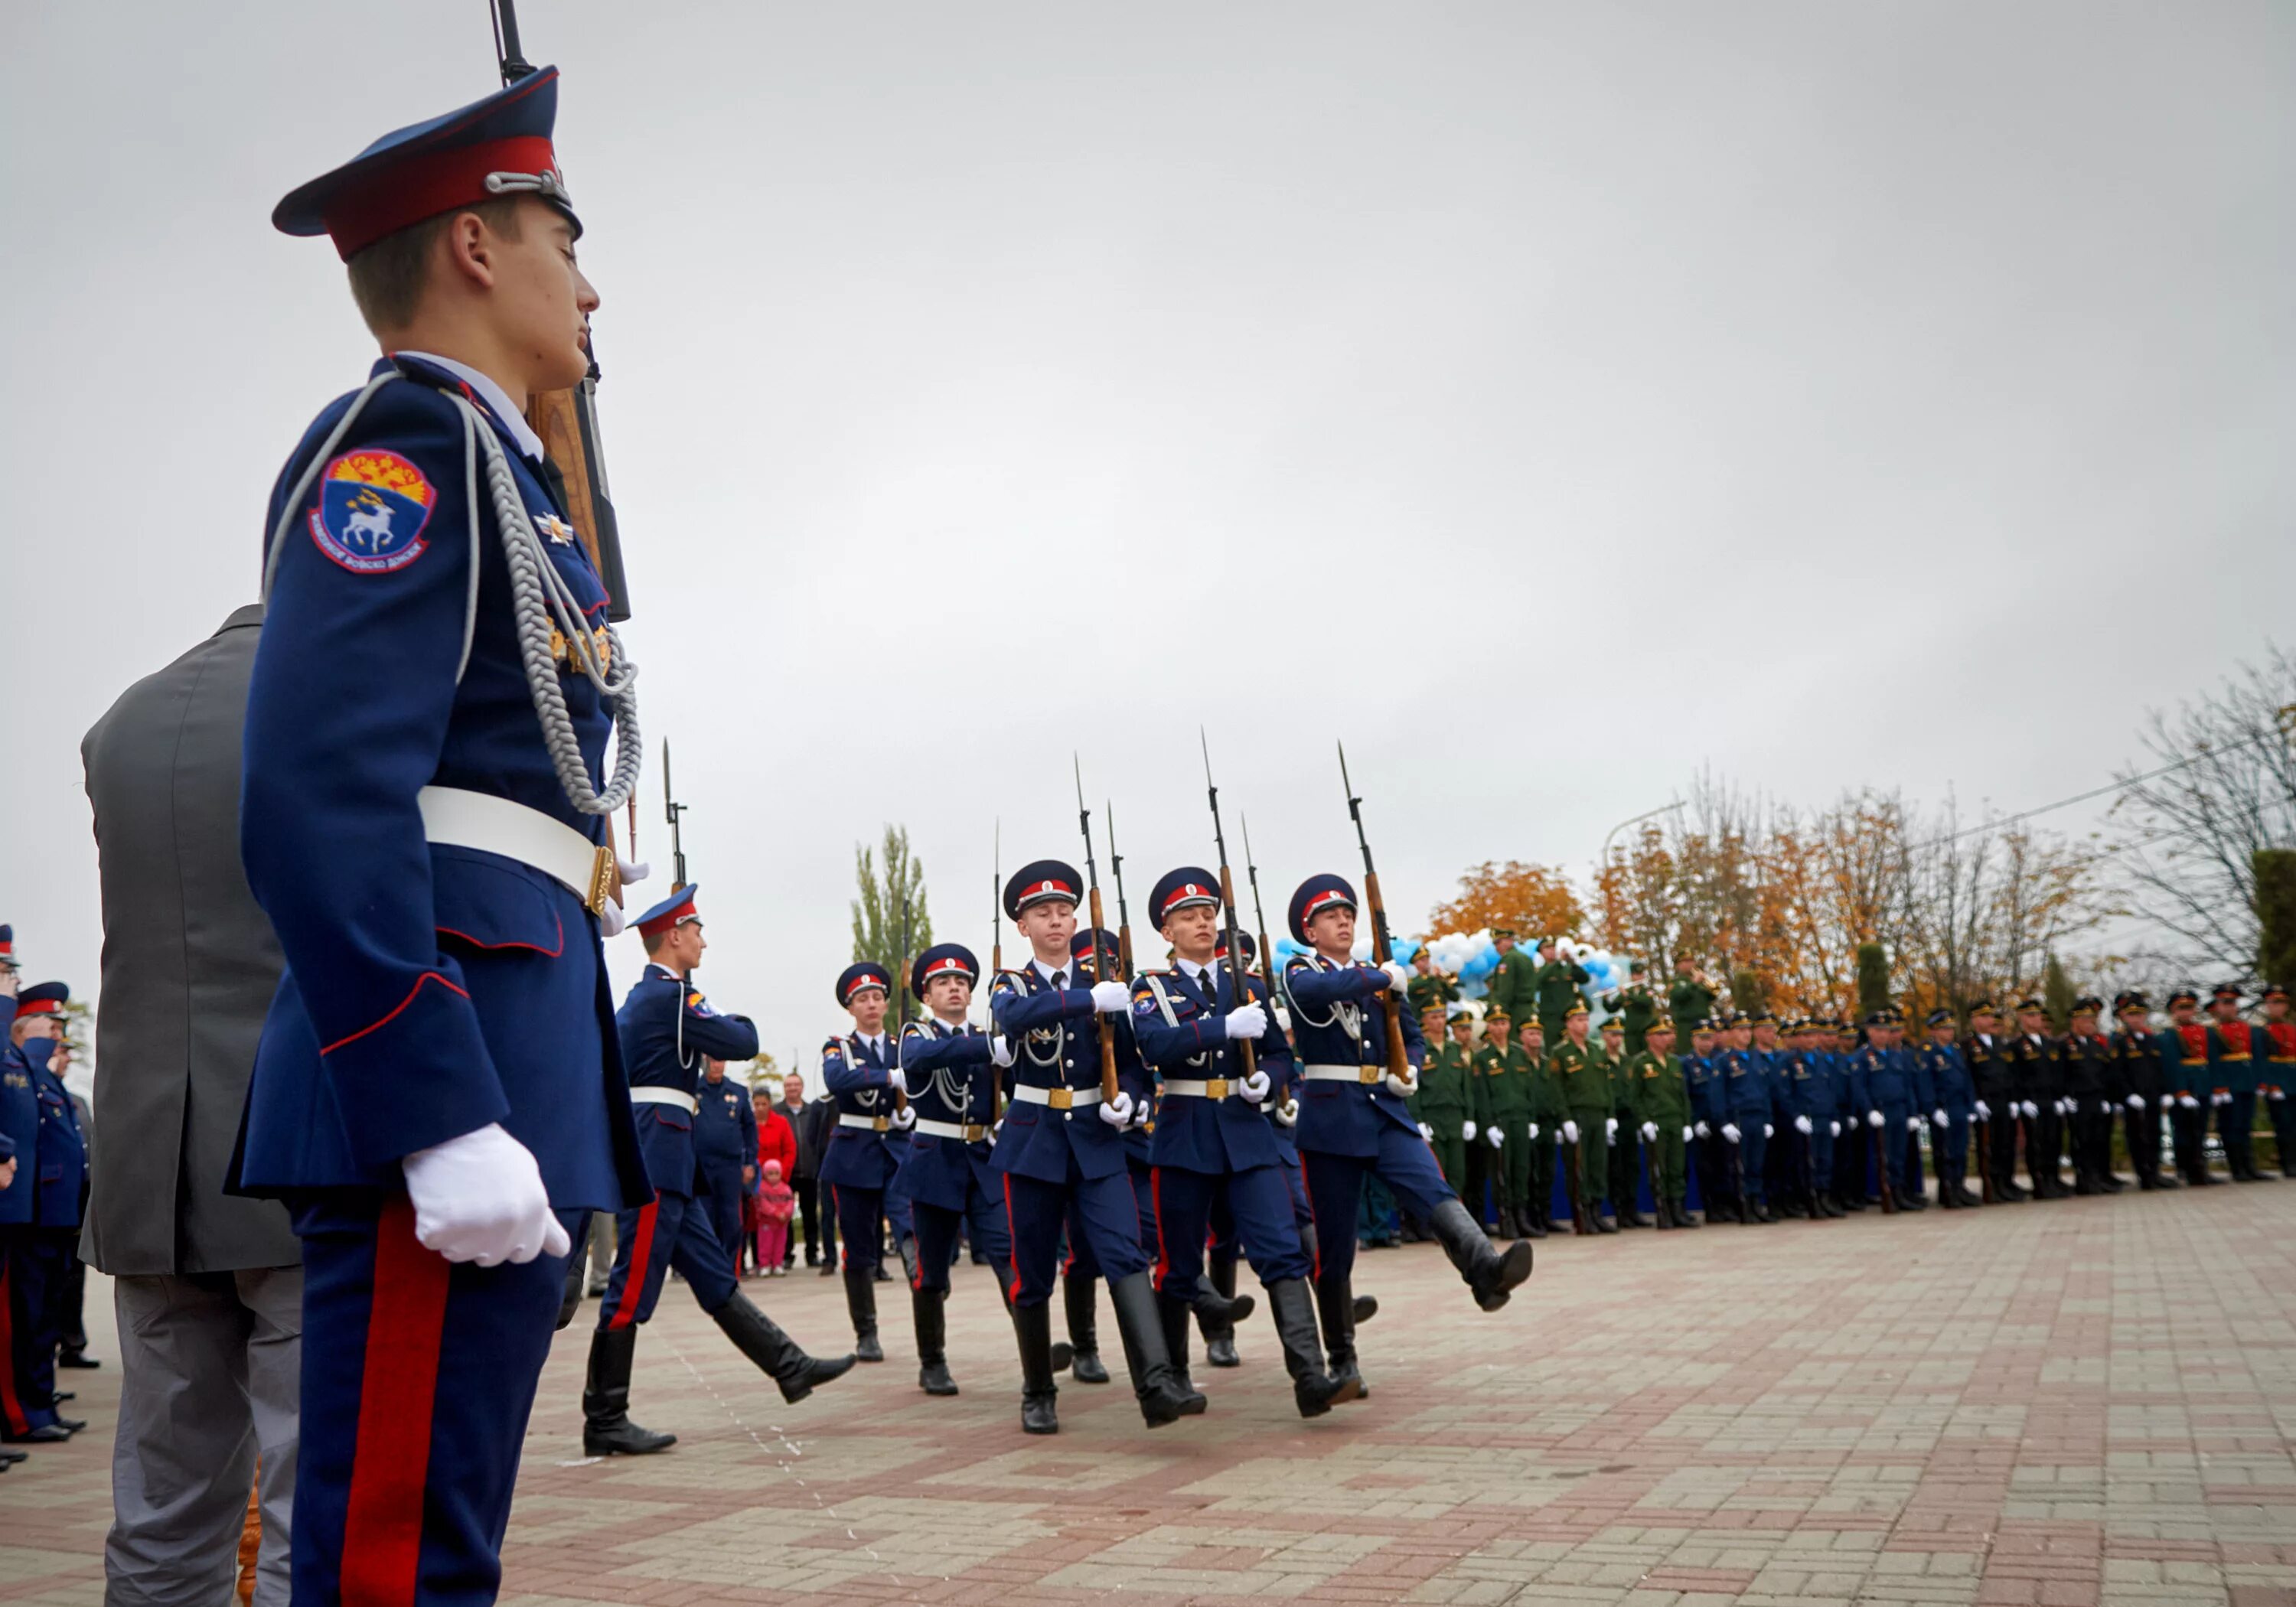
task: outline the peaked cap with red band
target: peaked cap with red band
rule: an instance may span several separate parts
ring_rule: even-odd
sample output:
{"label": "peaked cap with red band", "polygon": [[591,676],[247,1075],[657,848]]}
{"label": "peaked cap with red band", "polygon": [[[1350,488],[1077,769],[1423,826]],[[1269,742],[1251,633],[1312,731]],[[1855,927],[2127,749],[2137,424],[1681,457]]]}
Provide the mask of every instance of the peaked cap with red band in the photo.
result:
{"label": "peaked cap with red band", "polygon": [[12,925],[0,924],[0,967],[12,968],[19,964],[14,951]]}
{"label": "peaked cap with red band", "polygon": [[1007,881],[1004,894],[1004,906],[1006,916],[1016,921],[1023,911],[1039,903],[1060,900],[1074,905],[1080,902],[1084,885],[1082,878],[1073,866],[1059,860],[1046,859],[1026,865]]}
{"label": "peaked cap with red band", "polygon": [[846,968],[837,979],[835,989],[837,1002],[840,1007],[849,1006],[853,996],[861,990],[873,987],[890,996],[891,989],[890,975],[886,968],[873,962],[858,962]]}
{"label": "peaked cap with red band", "polygon": [[17,1015],[21,1018],[45,1014],[61,1014],[70,996],[68,986],[59,980],[37,984],[21,989],[17,997]]}
{"label": "peaked cap with red band", "polygon": [[700,921],[695,903],[699,889],[698,883],[689,883],[673,892],[641,914],[635,924],[643,938],[652,938],[684,923]]}
{"label": "peaked cap with red band", "polygon": [[1359,908],[1354,888],[1346,879],[1332,873],[1308,878],[1292,896],[1287,917],[1294,939],[1303,944],[1308,942],[1306,927],[1317,913],[1329,907],[1342,906],[1353,910]]}
{"label": "peaked cap with red band", "polygon": [[962,975],[970,982],[978,983],[980,967],[977,956],[962,944],[947,943],[928,947],[912,964],[911,988],[915,995],[923,996],[929,980],[937,976],[949,974]]}
{"label": "peaked cap with red band", "polygon": [[329,235],[345,261],[377,241],[430,217],[506,195],[530,194],[553,205],[569,219],[578,238],[582,229],[558,168],[553,142],[559,72],[546,66],[491,94],[452,112],[383,135],[348,162],[294,189],[278,203],[271,218],[276,229],[293,236]]}
{"label": "peaked cap with red band", "polygon": [[1218,879],[1210,872],[1200,866],[1182,866],[1166,873],[1152,888],[1149,905],[1152,922],[1160,929],[1177,910],[1201,905],[1219,905]]}

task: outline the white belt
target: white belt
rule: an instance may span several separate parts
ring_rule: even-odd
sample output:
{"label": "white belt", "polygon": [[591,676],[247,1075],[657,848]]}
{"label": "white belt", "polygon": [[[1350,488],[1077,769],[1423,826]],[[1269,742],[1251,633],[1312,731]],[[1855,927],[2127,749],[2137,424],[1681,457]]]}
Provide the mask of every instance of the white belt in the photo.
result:
{"label": "white belt", "polygon": [[840,1113],[838,1119],[839,1127],[867,1131],[882,1132],[890,1130],[890,1119],[884,1117],[873,1117]]}
{"label": "white belt", "polygon": [[1165,1078],[1161,1086],[1166,1096],[1197,1097],[1221,1099],[1226,1097],[1230,1090],[1230,1081],[1224,1078],[1200,1080]]}
{"label": "white belt", "polygon": [[416,799],[428,842],[482,850],[520,862],[561,881],[594,914],[602,911],[615,889],[616,868],[611,847],[594,843],[580,832],[540,811],[503,798],[455,788],[424,786]]}
{"label": "white belt", "polygon": [[1048,1088],[1022,1084],[1012,1088],[1012,1096],[1021,1102],[1062,1110],[1091,1105],[1100,1102],[1103,1096],[1099,1088],[1073,1089],[1063,1086]]}
{"label": "white belt", "polygon": [[639,1086],[630,1088],[630,1098],[633,1104],[659,1104],[676,1107],[690,1115],[697,1113],[698,1103],[695,1096],[665,1086]]}
{"label": "white belt", "polygon": [[919,1134],[968,1143],[978,1141],[986,1136],[988,1129],[984,1124],[955,1123],[919,1119],[914,1124],[914,1131]]}
{"label": "white belt", "polygon": [[1309,1081],[1334,1081],[1365,1085],[1372,1085],[1383,1081],[1387,1073],[1384,1064],[1356,1067],[1341,1065],[1321,1065],[1308,1064],[1302,1069],[1302,1076]]}

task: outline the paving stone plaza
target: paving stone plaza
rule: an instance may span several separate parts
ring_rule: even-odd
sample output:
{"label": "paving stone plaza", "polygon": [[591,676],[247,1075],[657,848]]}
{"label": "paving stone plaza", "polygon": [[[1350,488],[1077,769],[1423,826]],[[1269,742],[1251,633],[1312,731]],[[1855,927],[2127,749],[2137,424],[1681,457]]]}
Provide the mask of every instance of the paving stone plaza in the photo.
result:
{"label": "paving stone plaza", "polygon": [[[579,1376],[593,1306],[557,1346],[543,1383],[506,1548],[505,1603],[1090,1603],[1345,1602],[1650,1603],[2296,1603],[2296,1183],[1900,1217],[1546,1242],[1531,1283],[1497,1316],[1478,1314],[1431,1244],[1365,1256],[1357,1283],[1383,1307],[1360,1337],[1373,1398],[1309,1423],[1297,1418],[1263,1312],[1242,1326],[1241,1371],[1195,1370],[1210,1414],[1150,1434],[1123,1386],[1062,1386],[1057,1439],[1021,1437],[1011,1333],[987,1269],[960,1267],[948,1329],[960,1398],[930,1401],[917,1390],[903,1300],[885,1300],[888,1359],[787,1408],[675,1286],[640,1342],[633,1414],[681,1443],[652,1459],[594,1464],[579,1457]],[[90,1430],[0,1478],[0,1603],[100,1603],[116,1352],[102,1279],[88,1298],[101,1372],[74,1374]],[[842,1349],[840,1288],[804,1270],[747,1288],[808,1346]]]}

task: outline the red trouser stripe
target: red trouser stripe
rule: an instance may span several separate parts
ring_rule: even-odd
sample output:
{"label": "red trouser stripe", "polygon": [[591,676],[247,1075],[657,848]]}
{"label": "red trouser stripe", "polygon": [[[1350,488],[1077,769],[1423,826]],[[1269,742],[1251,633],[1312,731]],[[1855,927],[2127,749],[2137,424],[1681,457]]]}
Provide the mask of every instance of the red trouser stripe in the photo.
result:
{"label": "red trouser stripe", "polygon": [[12,1299],[12,1292],[4,1250],[0,1250],[0,1416],[11,1434],[28,1434],[31,1426],[19,1399],[13,1373]]}
{"label": "red trouser stripe", "polygon": [[1151,1168],[1151,1192],[1157,1224],[1157,1260],[1152,1275],[1152,1283],[1158,1291],[1161,1291],[1168,1272],[1169,1261],[1165,1247],[1165,1217],[1160,1201],[1160,1168]]}
{"label": "red trouser stripe", "polygon": [[[1302,1152],[1299,1163],[1304,1194],[1308,1202],[1311,1224],[1315,1217],[1315,1196],[1308,1185],[1306,1152]],[[1311,1281],[1320,1282],[1321,1233],[1318,1227],[1316,1248],[1311,1268]]]}
{"label": "red trouser stripe", "polygon": [[1023,1288],[1018,1257],[1021,1242],[1012,1201],[1011,1174],[1007,1171],[1004,1179],[1004,1190],[1008,1227],[1008,1263],[1012,1275],[1007,1296],[1011,1301],[1017,1302]]}
{"label": "red trouser stripe", "polygon": [[635,1238],[619,1301],[607,1326],[611,1330],[625,1329],[636,1322],[643,1305],[644,1292],[655,1232],[659,1202],[658,1197],[639,1209]]}
{"label": "red trouser stripe", "polygon": [[402,1607],[415,1601],[435,1393],[451,1271],[449,1262],[416,1242],[412,1202],[402,1193],[386,1204],[378,1223],[368,1328],[340,1565],[341,1596],[346,1607]]}

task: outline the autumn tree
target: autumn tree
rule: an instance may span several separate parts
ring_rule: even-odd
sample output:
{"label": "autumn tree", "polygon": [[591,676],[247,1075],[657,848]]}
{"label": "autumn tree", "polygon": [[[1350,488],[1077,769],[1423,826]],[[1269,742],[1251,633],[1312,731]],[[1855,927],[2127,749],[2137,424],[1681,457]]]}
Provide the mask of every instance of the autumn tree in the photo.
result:
{"label": "autumn tree", "polygon": [[2266,850],[2256,853],[2254,868],[2259,922],[2257,971],[2259,980],[2288,986],[2296,984],[2296,850]]}
{"label": "autumn tree", "polygon": [[1512,928],[1527,941],[1541,937],[1575,936],[1586,921],[1586,911],[1561,869],[1510,860],[1501,864],[1488,861],[1462,874],[1458,897],[1432,909],[1429,918],[1431,932],[1472,931],[1489,927]]}
{"label": "autumn tree", "polygon": [[894,980],[893,997],[899,1000],[909,960],[932,943],[932,931],[922,865],[912,857],[905,826],[885,825],[879,850],[856,844],[857,897],[850,903],[853,961],[873,961],[884,966]]}

